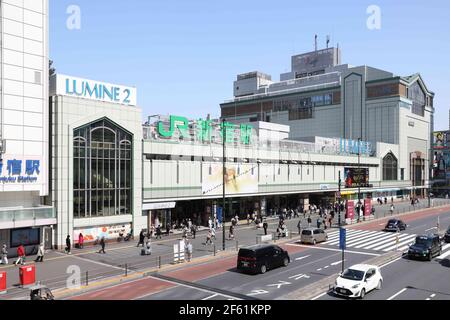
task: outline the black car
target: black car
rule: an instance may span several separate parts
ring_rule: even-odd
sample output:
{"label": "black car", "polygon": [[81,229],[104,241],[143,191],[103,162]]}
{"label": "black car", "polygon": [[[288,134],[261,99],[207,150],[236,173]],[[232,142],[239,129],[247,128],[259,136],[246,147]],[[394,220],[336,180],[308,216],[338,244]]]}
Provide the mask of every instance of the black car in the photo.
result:
{"label": "black car", "polygon": [[259,273],[264,274],[267,270],[282,266],[287,266],[290,262],[290,258],[287,251],[284,250],[278,246],[274,245],[259,245],[254,247],[246,248],[242,248],[239,250],[237,262],[237,269],[254,273]]}
{"label": "black car", "polygon": [[450,243],[450,226],[449,226],[444,236],[444,240],[446,243]]}
{"label": "black car", "polygon": [[384,230],[387,231],[391,231],[396,232],[406,230],[407,225],[402,220],[396,219],[390,219],[386,225]]}
{"label": "black car", "polygon": [[431,261],[433,257],[440,255],[442,251],[442,247],[439,235],[435,234],[430,235],[425,235],[417,236],[413,245],[411,245],[408,251],[408,258],[415,258],[426,259]]}

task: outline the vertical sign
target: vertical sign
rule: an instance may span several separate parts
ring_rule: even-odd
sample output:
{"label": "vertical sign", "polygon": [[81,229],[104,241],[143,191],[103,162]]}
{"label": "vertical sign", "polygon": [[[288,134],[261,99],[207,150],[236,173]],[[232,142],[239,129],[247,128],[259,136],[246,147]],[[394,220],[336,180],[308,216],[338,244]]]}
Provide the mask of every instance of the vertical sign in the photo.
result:
{"label": "vertical sign", "polygon": [[354,218],[355,210],[355,206],[354,201],[349,201],[351,200],[347,201],[346,212],[346,219],[350,219],[353,220]]}
{"label": "vertical sign", "polygon": [[222,211],[222,207],[217,207],[217,219],[219,223],[220,223],[224,222],[222,220],[223,215]]}
{"label": "vertical sign", "polygon": [[342,228],[340,228],[339,239],[339,247],[341,250],[345,250],[346,248],[346,229]]}
{"label": "vertical sign", "polygon": [[365,199],[364,202],[364,216],[367,217],[371,215],[372,207],[372,203],[371,199]]}

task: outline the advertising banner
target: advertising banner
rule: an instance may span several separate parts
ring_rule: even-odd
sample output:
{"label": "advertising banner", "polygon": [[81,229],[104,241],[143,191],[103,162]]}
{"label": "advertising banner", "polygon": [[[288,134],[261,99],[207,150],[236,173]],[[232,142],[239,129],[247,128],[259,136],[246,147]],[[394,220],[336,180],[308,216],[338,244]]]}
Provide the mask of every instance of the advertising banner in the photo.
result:
{"label": "advertising banner", "polygon": [[355,206],[354,201],[347,201],[346,210],[346,219],[354,219],[355,211]]}
{"label": "advertising banner", "polygon": [[345,187],[348,188],[369,187],[370,187],[369,182],[369,169],[367,168],[345,168],[344,171],[344,175]]}
{"label": "advertising banner", "polygon": [[450,132],[448,131],[439,131],[433,133],[433,149],[444,149],[448,148],[448,138],[450,138]]}
{"label": "advertising banner", "polygon": [[364,216],[366,216],[366,217],[371,215],[372,206],[372,202],[371,199],[365,199],[364,202]]}
{"label": "advertising banner", "polygon": [[[225,185],[225,193],[228,195],[258,193],[258,187],[257,166],[253,164],[226,164]],[[223,191],[223,165],[220,163],[212,163],[210,164],[204,164],[202,184],[202,195],[222,195]]]}
{"label": "advertising banner", "polygon": [[74,230],[73,238],[75,242],[78,242],[79,234],[82,233],[85,242],[92,242],[105,236],[105,240],[115,239],[119,237],[119,233],[123,233],[124,235],[128,234],[131,230],[131,223],[126,224],[114,225],[96,227],[91,227],[80,229]]}

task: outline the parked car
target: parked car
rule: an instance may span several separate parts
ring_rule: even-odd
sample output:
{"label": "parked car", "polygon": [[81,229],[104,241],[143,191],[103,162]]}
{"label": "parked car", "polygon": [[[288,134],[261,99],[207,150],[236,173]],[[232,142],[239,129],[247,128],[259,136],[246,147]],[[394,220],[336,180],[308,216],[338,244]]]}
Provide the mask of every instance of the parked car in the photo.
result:
{"label": "parked car", "polygon": [[407,226],[402,220],[396,219],[390,219],[387,223],[384,229],[386,231],[393,232],[397,232],[401,231],[406,230]]}
{"label": "parked car", "polygon": [[356,298],[358,297],[362,299],[367,293],[375,289],[381,290],[382,286],[383,280],[379,267],[365,264],[358,264],[349,268],[339,275],[335,282],[335,285],[333,290],[335,294],[351,298]]}
{"label": "parked car", "polygon": [[317,228],[307,228],[303,230],[302,229],[301,238],[301,242],[303,243],[307,243],[315,245],[315,244],[320,242],[324,242],[328,240],[328,236],[326,232],[324,230]]}
{"label": "parked car", "polygon": [[253,273],[259,273],[264,274],[268,270],[273,269],[277,267],[283,266],[287,266],[290,262],[290,258],[288,252],[284,250],[278,246],[274,245],[260,245],[252,247],[246,248],[242,248],[239,250],[237,262],[237,270],[247,271]]}
{"label": "parked car", "polygon": [[444,236],[444,240],[446,243],[450,243],[450,226],[449,226]]}
{"label": "parked car", "polygon": [[442,249],[442,245],[438,234],[430,234],[426,235],[417,236],[414,244],[409,247],[408,254],[408,258],[415,258],[426,259],[430,261],[436,256],[441,255]]}

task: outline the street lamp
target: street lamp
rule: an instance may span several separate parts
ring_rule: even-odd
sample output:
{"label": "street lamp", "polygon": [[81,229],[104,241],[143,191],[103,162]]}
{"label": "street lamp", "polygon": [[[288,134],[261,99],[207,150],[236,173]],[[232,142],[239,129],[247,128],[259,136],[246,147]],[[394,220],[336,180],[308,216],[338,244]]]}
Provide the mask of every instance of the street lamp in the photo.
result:
{"label": "street lamp", "polygon": [[225,223],[226,201],[226,191],[225,187],[226,181],[226,137],[225,122],[225,118],[222,118],[222,127],[221,129],[223,130],[222,137],[223,157],[222,156],[223,170],[223,199],[222,218],[223,239],[223,244],[222,248],[224,252],[225,251],[226,243],[225,245],[226,239]]}

